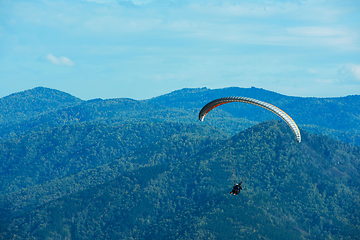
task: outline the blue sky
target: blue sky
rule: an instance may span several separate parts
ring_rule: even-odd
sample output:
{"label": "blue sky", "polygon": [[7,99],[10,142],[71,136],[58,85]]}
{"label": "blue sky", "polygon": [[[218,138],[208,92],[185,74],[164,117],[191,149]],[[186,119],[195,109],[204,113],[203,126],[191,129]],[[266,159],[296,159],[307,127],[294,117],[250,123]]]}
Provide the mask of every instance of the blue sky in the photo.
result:
{"label": "blue sky", "polygon": [[96,98],[122,98],[147,99],[179,89],[200,87],[221,88],[233,86],[242,87],[259,87],[286,95],[309,97],[330,97],[360,94],[360,1],[333,0],[273,1],[228,0],[220,1],[211,0],[177,1],[144,0],[124,1],[100,0],[43,1],[33,0],[0,0],[0,97],[39,86],[61,90],[85,100]]}

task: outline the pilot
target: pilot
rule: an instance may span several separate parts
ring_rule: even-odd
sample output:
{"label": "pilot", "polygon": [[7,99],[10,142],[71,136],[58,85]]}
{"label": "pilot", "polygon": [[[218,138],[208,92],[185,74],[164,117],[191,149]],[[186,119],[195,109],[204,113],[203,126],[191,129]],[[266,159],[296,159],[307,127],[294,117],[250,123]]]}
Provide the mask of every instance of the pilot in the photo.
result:
{"label": "pilot", "polygon": [[234,186],[231,192],[229,193],[233,195],[238,195],[242,189],[242,185],[241,187],[242,182],[241,182],[238,184],[234,185]]}

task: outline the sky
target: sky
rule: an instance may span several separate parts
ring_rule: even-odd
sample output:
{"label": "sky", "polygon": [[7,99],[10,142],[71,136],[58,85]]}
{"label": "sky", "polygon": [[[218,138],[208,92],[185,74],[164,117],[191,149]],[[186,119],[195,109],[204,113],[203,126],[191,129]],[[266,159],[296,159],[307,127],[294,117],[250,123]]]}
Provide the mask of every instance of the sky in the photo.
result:
{"label": "sky", "polygon": [[135,0],[131,1],[97,0],[65,0],[61,1],[43,0],[0,0],[0,97],[40,86],[64,91],[84,100],[118,98],[148,99],[180,89],[206,87],[212,89],[230,87],[257,87],[290,96],[311,97],[335,97],[360,94],[360,0],[354,0],[191,0]]}

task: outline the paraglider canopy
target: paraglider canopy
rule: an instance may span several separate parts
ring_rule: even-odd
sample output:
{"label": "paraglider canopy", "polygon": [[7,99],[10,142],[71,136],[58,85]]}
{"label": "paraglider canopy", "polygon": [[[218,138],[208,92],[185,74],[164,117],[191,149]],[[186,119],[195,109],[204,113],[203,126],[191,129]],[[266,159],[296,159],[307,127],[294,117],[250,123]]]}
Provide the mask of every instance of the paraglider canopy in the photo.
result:
{"label": "paraglider canopy", "polygon": [[225,98],[220,98],[212,101],[207,104],[203,107],[199,113],[199,121],[203,121],[206,114],[210,112],[213,109],[219,106],[227,103],[236,102],[241,102],[259,106],[268,110],[274,113],[284,120],[289,126],[292,130],[295,135],[297,142],[301,143],[301,135],[298,127],[292,118],[286,113],[277,107],[271,104],[265,102],[250,98],[244,97],[223,97]]}

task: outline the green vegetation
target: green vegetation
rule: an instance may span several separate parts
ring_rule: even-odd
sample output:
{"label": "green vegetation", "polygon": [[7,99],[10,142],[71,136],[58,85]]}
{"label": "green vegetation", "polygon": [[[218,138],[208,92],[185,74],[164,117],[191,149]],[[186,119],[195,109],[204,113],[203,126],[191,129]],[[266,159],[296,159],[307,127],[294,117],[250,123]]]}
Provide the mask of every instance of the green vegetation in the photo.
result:
{"label": "green vegetation", "polygon": [[[334,238],[355,239],[360,232],[359,225],[360,212],[357,206],[360,200],[358,171],[360,166],[360,149],[323,136],[311,135],[303,132],[303,141],[300,145],[294,141],[292,132],[283,122],[271,121],[251,128],[227,140],[216,139],[197,145],[198,150],[187,156],[181,156],[180,152],[188,152],[192,144],[190,142],[186,151],[178,151],[184,146],[182,141],[172,145],[170,140],[155,147],[149,146],[140,147],[126,157],[136,167],[123,171],[118,171],[112,179],[100,184],[94,184],[86,189],[80,190],[53,200],[9,218],[1,226],[3,239],[59,238],[80,239],[165,239],[239,238],[250,239],[317,239]],[[235,197],[227,193],[231,190],[231,158],[235,162],[237,179],[246,178],[243,192]],[[151,159],[161,159],[160,155],[170,152],[172,147],[174,151],[170,158],[164,157],[164,161],[151,161]],[[115,169],[122,161],[116,160],[105,166]]]}
{"label": "green vegetation", "polygon": [[[3,214],[0,219],[19,211],[25,211],[30,208],[71,193],[75,191],[79,191],[95,185],[103,183],[117,176],[122,172],[132,170],[145,165],[154,165],[175,160],[180,160],[200,151],[200,145],[214,141],[218,138],[224,138],[223,134],[207,126],[171,124],[144,124],[130,124],[118,127],[99,125],[72,125],[68,127],[55,128],[50,133],[41,133],[36,139],[32,136],[27,136],[17,142],[6,141],[4,145],[12,145],[11,149],[16,153],[21,146],[26,146],[25,150],[36,152],[32,155],[26,154],[18,154],[11,158],[2,157],[2,162],[8,162],[7,166],[1,169],[4,192],[6,196],[7,214]],[[50,141],[49,137],[58,139],[58,144],[54,147],[54,140]],[[47,168],[41,166],[43,164],[52,166]],[[11,190],[22,187],[19,191]],[[44,148],[47,155],[42,154]],[[152,156],[148,156],[148,152],[152,152]],[[46,155],[42,159],[37,156]],[[132,159],[137,156],[137,162]]]}
{"label": "green vegetation", "polygon": [[[213,89],[204,88],[194,89],[183,89],[151,99],[138,101],[131,99],[97,99],[86,101],[82,101],[68,94],[45,88],[37,88],[19,93],[0,99],[0,139],[7,139],[60,126],[79,123],[99,123],[117,125],[129,122],[170,122],[186,124],[198,123],[197,119],[199,110],[208,102],[219,97],[230,96],[243,96],[258,99],[275,105],[289,114],[301,128],[313,133],[322,134],[355,145],[360,145],[360,95],[334,98],[311,98],[291,97],[256,88],[235,88]],[[215,110],[205,118],[206,123],[233,135],[252,126],[261,122],[277,118],[274,114],[261,108],[245,104],[227,104]]]}
{"label": "green vegetation", "polygon": [[[197,102],[190,103],[201,94],[213,93],[206,98],[216,97],[219,92],[206,89],[184,89],[158,98],[142,101],[126,99],[100,100],[73,102],[67,106],[42,100],[49,103],[48,109],[36,114],[31,104],[26,108],[29,113],[2,125],[3,140],[0,145],[0,239],[357,239],[360,234],[360,148],[323,135],[319,135],[302,130],[302,142],[298,144],[288,126],[282,121],[270,120],[247,128],[257,122],[252,117],[234,118],[235,105],[215,112],[202,124],[193,124],[197,119]],[[259,89],[248,89],[257,97],[271,98],[284,104],[293,101],[317,100],[286,97]],[[338,129],[334,122],[316,126],[312,129],[326,129],[329,136],[347,131],[347,138],[357,129],[356,124]],[[233,171],[237,181],[243,181],[243,191],[237,196],[229,195],[233,182]],[[228,134],[238,128],[246,129],[232,136]],[[230,93],[242,90],[230,88],[221,90]],[[176,99],[183,103],[180,107],[172,106]],[[49,97],[47,90],[40,88],[43,96]],[[326,110],[322,110],[324,117],[331,114]],[[220,122],[216,129],[210,125]],[[56,92],[57,98],[62,99],[61,94]],[[258,113],[260,118],[268,118]],[[354,112],[353,121],[358,116]]]}
{"label": "green vegetation", "polygon": [[[273,104],[288,113],[302,129],[312,132],[330,136],[336,139],[350,143],[354,145],[360,145],[360,95],[332,98],[306,98],[285,96],[277,93],[253,87],[251,88],[234,88],[215,89],[213,90],[205,88],[197,89],[183,89],[149,100],[152,103],[157,103],[163,106],[174,107],[191,111],[195,109],[197,113],[206,103],[217,98],[228,96],[241,96],[253,98]],[[227,104],[215,110],[207,116],[205,121],[211,125],[219,127],[232,134],[238,133],[239,129],[243,130],[255,124],[275,118],[273,113],[258,107],[245,104],[235,104]],[[223,125],[219,126],[220,122]]]}
{"label": "green vegetation", "polygon": [[12,94],[6,97],[0,99],[0,124],[11,122],[21,122],[30,118],[43,114],[74,105],[77,105],[83,101],[66,93],[59,91],[51,89],[39,87],[18,93]]}
{"label": "green vegetation", "polygon": [[[185,151],[176,150],[178,155],[191,154],[197,146],[191,146],[193,149],[187,149],[188,142],[202,142],[206,136],[225,137],[218,131],[196,125],[185,125],[168,123],[156,124],[137,123],[114,126],[99,124],[78,124],[68,125],[51,129],[47,131],[30,134],[23,137],[9,140],[0,143],[0,178],[2,183],[0,187],[0,193],[8,193],[56,179],[105,164],[122,157],[128,154],[141,146],[146,146],[163,141],[167,141],[173,139],[178,141],[182,139]],[[203,137],[197,137],[204,133]]]}

